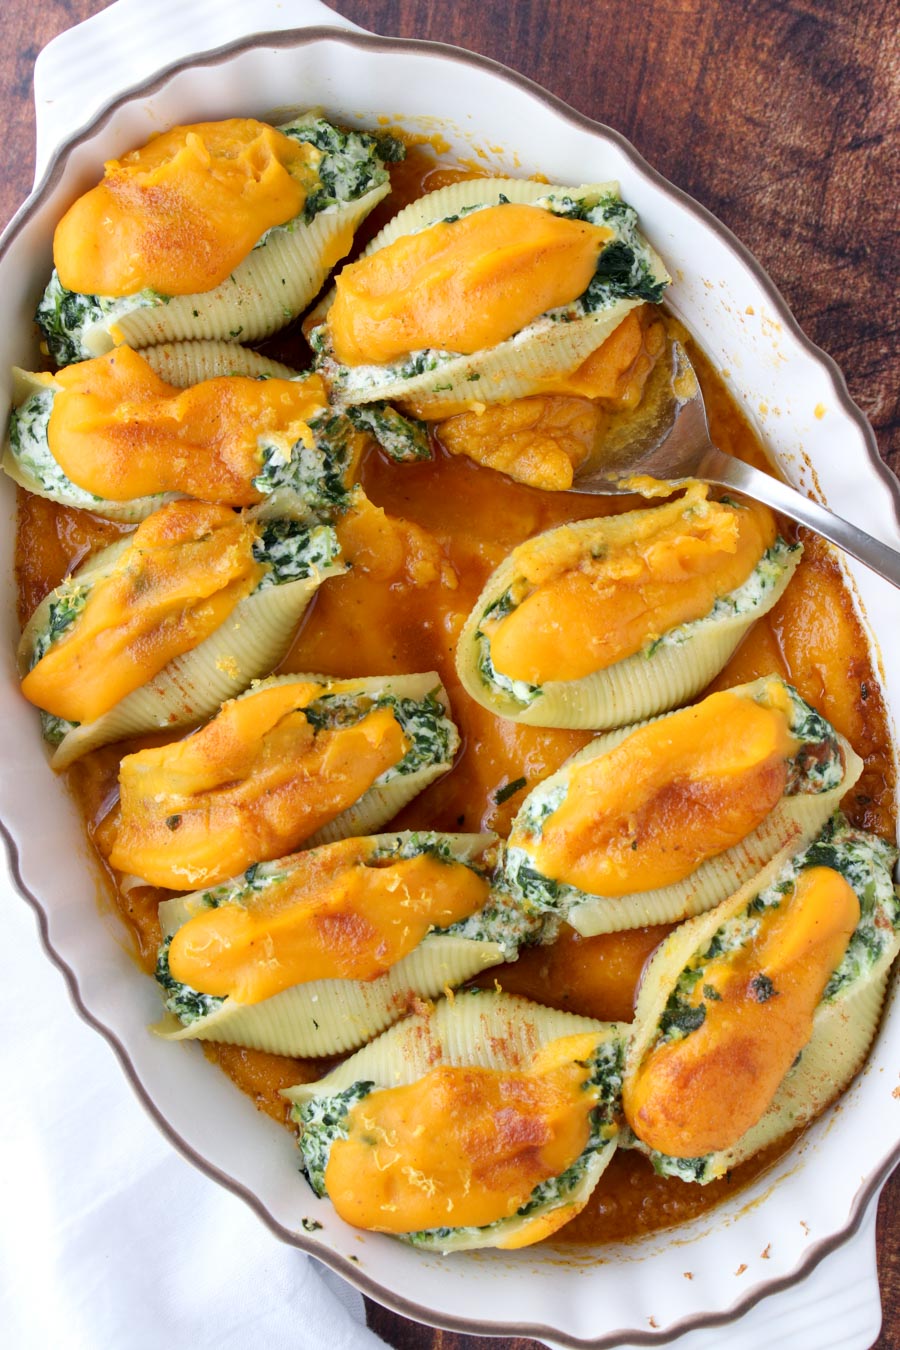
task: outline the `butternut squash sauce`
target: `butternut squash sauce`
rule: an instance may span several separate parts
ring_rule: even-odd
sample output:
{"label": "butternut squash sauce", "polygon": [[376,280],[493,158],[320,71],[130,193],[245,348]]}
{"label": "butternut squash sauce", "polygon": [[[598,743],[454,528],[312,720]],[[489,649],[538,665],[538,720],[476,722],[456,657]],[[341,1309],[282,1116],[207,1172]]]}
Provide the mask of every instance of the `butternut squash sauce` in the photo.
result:
{"label": "butternut squash sauce", "polygon": [[[575,1162],[588,1142],[590,1113],[599,1096],[596,1088],[585,1090],[593,1038],[587,1035],[564,1038],[543,1048],[524,1072],[505,1072],[477,1067],[439,1066],[413,1084],[375,1091],[352,1108],[347,1121],[348,1137],[333,1144],[326,1170],[326,1189],[339,1214],[351,1225],[398,1233],[449,1226],[481,1226],[512,1217],[539,1184],[564,1171]],[[540,1236],[553,1231],[546,1221],[563,1217],[558,1214],[538,1221]],[[522,1246],[535,1239],[523,1234]]]}
{"label": "butternut squash sauce", "polygon": [[[760,917],[758,933],[739,952],[714,959],[704,968],[702,995],[710,1000],[702,1026],[681,1038],[654,1045],[624,1087],[624,1111],[629,1124],[648,1146],[675,1157],[692,1158],[730,1148],[764,1115],[786,1073],[813,1033],[813,1016],[832,972],[839,966],[861,913],[857,895],[841,874],[827,867],[814,867],[800,874],[786,903]],[[688,1000],[690,1006],[699,1007],[701,992],[699,985]]]}
{"label": "butternut squash sauce", "polygon": [[726,851],[758,827],[782,796],[787,779],[788,761],[798,744],[789,733],[787,710],[763,707],[755,701],[722,691],[703,704],[682,710],[664,722],[654,721],[608,752],[603,759],[574,770],[569,795],[543,824],[540,841],[532,847],[536,865],[543,874],[597,895],[623,896],[672,884],[688,876],[706,859]]}
{"label": "butternut squash sauce", "polygon": [[326,323],[337,360],[348,365],[390,363],[416,350],[430,347],[467,354],[497,345],[549,310],[572,302],[589,287],[601,249],[612,236],[610,228],[559,217],[534,206],[506,202],[399,238],[378,251],[344,267],[336,279],[336,296]]}
{"label": "butternut squash sauce", "polygon": [[158,886],[181,890],[213,885],[237,875],[254,862],[286,855],[364,795],[380,775],[402,759],[410,745],[389,709],[372,710],[354,726],[315,731],[302,709],[317,696],[317,685],[275,686],[226,703],[221,712],[195,735],[168,746],[151,748],[123,758],[120,771],[120,805],[115,841],[108,858],[113,868],[140,876]]}
{"label": "butternut squash sauce", "polygon": [[[317,671],[347,677],[439,670],[463,738],[463,750],[452,772],[422,793],[388,828],[493,829],[505,835],[526,792],[590,739],[589,733],[530,728],[493,717],[468,699],[455,678],[454,639],[489,574],[512,547],[552,525],[641,506],[638,498],[603,499],[543,493],[439,450],[433,463],[394,465],[374,451],[362,462],[362,483],[377,508],[344,524],[344,546],[352,546],[354,567],[319,591],[281,672]],[[769,673],[782,674],[848,738],[866,762],[863,776],[842,804],[852,823],[885,836],[893,833],[893,773],[884,702],[861,627],[837,566],[819,540],[804,534],[805,555],[782,601],[753,628],[711,689],[724,689]],[[526,952],[516,964],[488,971],[480,980],[562,1008],[604,1018],[628,1018],[644,962],[668,929],[663,927],[584,939],[566,929],[556,946]],[[703,1188],[657,1176],[638,1153],[617,1151],[590,1203],[556,1239],[574,1243],[609,1243],[677,1225],[710,1210],[765,1169],[790,1141]],[[19,491],[16,566],[18,614],[23,621],[72,566],[121,535],[120,527]],[[207,1045],[203,1049],[264,1112],[286,1124],[289,1110],[278,1089],[323,1076],[329,1061],[302,1061],[236,1047]],[[105,859],[111,846],[110,809],[115,804],[118,764],[123,754],[159,742],[159,737],[94,751],[68,769],[67,777],[99,855]],[[762,447],[702,353],[692,348],[715,438],[725,451],[766,468]],[[474,173],[439,163],[425,150],[413,150],[406,162],[391,169],[397,192],[368,219],[357,246],[408,200]],[[149,887],[114,895],[144,970],[152,971],[160,938],[156,904],[167,894]],[[271,353],[302,368],[304,357],[289,348],[290,337]],[[499,805],[497,790],[524,777],[525,785]]]}
{"label": "butternut squash sauce", "polygon": [[[314,851],[304,856],[287,881],[271,888],[265,901],[252,908],[241,905],[223,905],[196,913],[173,936],[168,960],[174,978],[206,993],[229,997],[245,1004],[257,1003],[294,985],[316,979],[371,980],[386,972],[417,946],[432,927],[445,927],[469,916],[486,903],[489,882],[461,863],[438,861],[426,854],[380,866],[365,866],[368,849],[355,840],[347,840],[324,859]],[[261,949],[268,959],[259,961]]]}
{"label": "butternut squash sauce", "polygon": [[300,213],[309,191],[317,184],[318,150],[290,138],[269,125],[249,119],[229,120],[175,127],[153,138],[148,144],[106,164],[103,180],[74,203],[56,227],[53,258],[63,285],[77,292],[117,297],[132,295],[148,286],[167,296],[209,291],[224,281],[269,228],[285,223]]}

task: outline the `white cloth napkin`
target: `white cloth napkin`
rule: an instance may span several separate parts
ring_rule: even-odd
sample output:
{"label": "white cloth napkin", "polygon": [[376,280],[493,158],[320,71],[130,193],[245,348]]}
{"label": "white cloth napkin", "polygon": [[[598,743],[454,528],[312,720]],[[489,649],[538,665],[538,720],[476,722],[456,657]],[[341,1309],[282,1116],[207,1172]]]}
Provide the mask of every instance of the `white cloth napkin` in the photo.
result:
{"label": "white cloth napkin", "polygon": [[0,1045],[0,1342],[11,1350],[213,1350],[377,1350],[386,1343],[365,1328],[362,1296],[314,1260],[278,1241],[244,1203],[202,1175],[173,1150],[138,1104],[106,1043],[75,1013],[62,978],[41,949],[32,911],[0,876],[0,903],[4,915],[3,1036]]}

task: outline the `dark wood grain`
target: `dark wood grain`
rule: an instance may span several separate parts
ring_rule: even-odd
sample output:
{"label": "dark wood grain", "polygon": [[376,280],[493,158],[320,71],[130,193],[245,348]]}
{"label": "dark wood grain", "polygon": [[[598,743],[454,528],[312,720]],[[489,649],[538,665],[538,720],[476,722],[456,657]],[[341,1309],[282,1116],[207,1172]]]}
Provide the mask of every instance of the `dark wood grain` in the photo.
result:
{"label": "dark wood grain", "polygon": [[[725,221],[768,269],[809,336],[841,364],[852,395],[874,425],[882,457],[900,471],[900,420],[898,416],[896,195],[899,138],[894,124],[900,57],[896,5],[884,0],[647,0],[640,6],[629,0],[513,0],[337,0],[342,13],[373,32],[456,43],[513,66],[587,114],[622,131],[651,163]],[[33,162],[32,66],[37,53],[56,33],[105,7],[103,0],[4,0],[0,20],[0,123],[4,128],[5,171],[0,182],[0,220],[7,221],[30,187]],[[885,1320],[876,1350],[897,1350],[900,1340],[900,1171],[884,1188],[878,1215],[878,1251]],[[369,1325],[398,1350],[533,1350],[535,1341],[473,1337],[429,1330],[370,1303]]]}

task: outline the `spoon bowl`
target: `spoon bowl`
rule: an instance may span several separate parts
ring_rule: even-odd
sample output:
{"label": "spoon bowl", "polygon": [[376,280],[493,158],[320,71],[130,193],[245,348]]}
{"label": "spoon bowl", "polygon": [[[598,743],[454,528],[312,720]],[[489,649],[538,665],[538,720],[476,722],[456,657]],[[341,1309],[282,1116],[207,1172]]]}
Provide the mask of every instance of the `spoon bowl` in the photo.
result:
{"label": "spoon bowl", "polygon": [[692,479],[730,488],[762,502],[822,535],[896,586],[900,586],[900,553],[777,479],[719,450],[711,439],[699,380],[682,343],[672,338],[664,360],[657,361],[638,409],[611,417],[591,455],[578,471],[570,491],[601,495],[616,495],[640,490],[640,480],[648,478],[670,486],[673,492]]}

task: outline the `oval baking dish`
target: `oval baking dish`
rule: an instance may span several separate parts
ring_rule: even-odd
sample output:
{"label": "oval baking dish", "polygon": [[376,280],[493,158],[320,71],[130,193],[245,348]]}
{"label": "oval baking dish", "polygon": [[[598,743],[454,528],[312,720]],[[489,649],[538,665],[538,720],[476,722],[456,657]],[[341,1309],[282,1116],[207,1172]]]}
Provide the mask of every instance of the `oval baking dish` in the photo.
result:
{"label": "oval baking dish", "polygon": [[[314,1254],[375,1298],[409,1317],[474,1333],[535,1336],[568,1346],[665,1341],[690,1328],[734,1318],[766,1292],[800,1276],[855,1227],[867,1201],[900,1154],[893,1068],[900,1054],[900,1017],[887,1015],[866,1070],[843,1098],[841,1109],[812,1127],[798,1148],[735,1200],[677,1233],[603,1252],[602,1262],[577,1248],[483,1253],[446,1260],[349,1227],[314,1199],[299,1174],[290,1137],[248,1107],[221,1074],[188,1047],[174,1049],[145,1032],[159,1014],[155,992],[97,916],[96,887],[77,810],[47,766],[35,721],[22,712],[13,663],[17,624],[7,601],[0,707],[7,730],[7,773],[0,791],[0,816],[16,862],[15,883],[37,909],[50,955],[67,973],[80,1009],[114,1045],[133,1084],[174,1142],[203,1170],[244,1197],[282,1239]],[[809,490],[814,478],[824,496],[877,535],[891,539],[898,525],[898,489],[878,460],[871,433],[831,362],[803,337],[768,278],[724,227],[650,169],[620,136],[578,115],[528,81],[485,59],[434,44],[396,41],[325,27],[256,34],[215,46],[238,29],[237,5],[225,4],[229,26],[212,29],[207,7],[178,36],[202,53],[176,61],[161,47],[155,75],[119,95],[55,154],[43,179],[0,243],[0,267],[8,308],[0,369],[33,368],[38,349],[27,338],[35,305],[49,274],[52,227],[72,197],[97,177],[103,161],[173,123],[319,104],[351,124],[374,127],[383,114],[412,132],[441,132],[460,155],[488,145],[488,168],[565,182],[617,180],[676,280],[669,302],[719,368],[737,369],[747,406],[780,406],[783,416],[765,427],[767,443],[788,477]],[[868,572],[851,569],[868,629],[880,635],[885,697],[894,710],[900,705],[900,650],[893,590]],[[3,520],[3,565],[10,568],[13,534],[9,504]],[[45,62],[42,78],[62,78],[61,49]],[[147,72],[123,62],[122,82]],[[306,1232],[301,1220],[314,1213],[322,1228]],[[325,22],[328,12],[309,4],[305,13]],[[90,44],[73,52],[90,69]],[[813,411],[821,402],[831,411],[824,424]],[[867,1153],[859,1159],[857,1143],[864,1130]]]}

